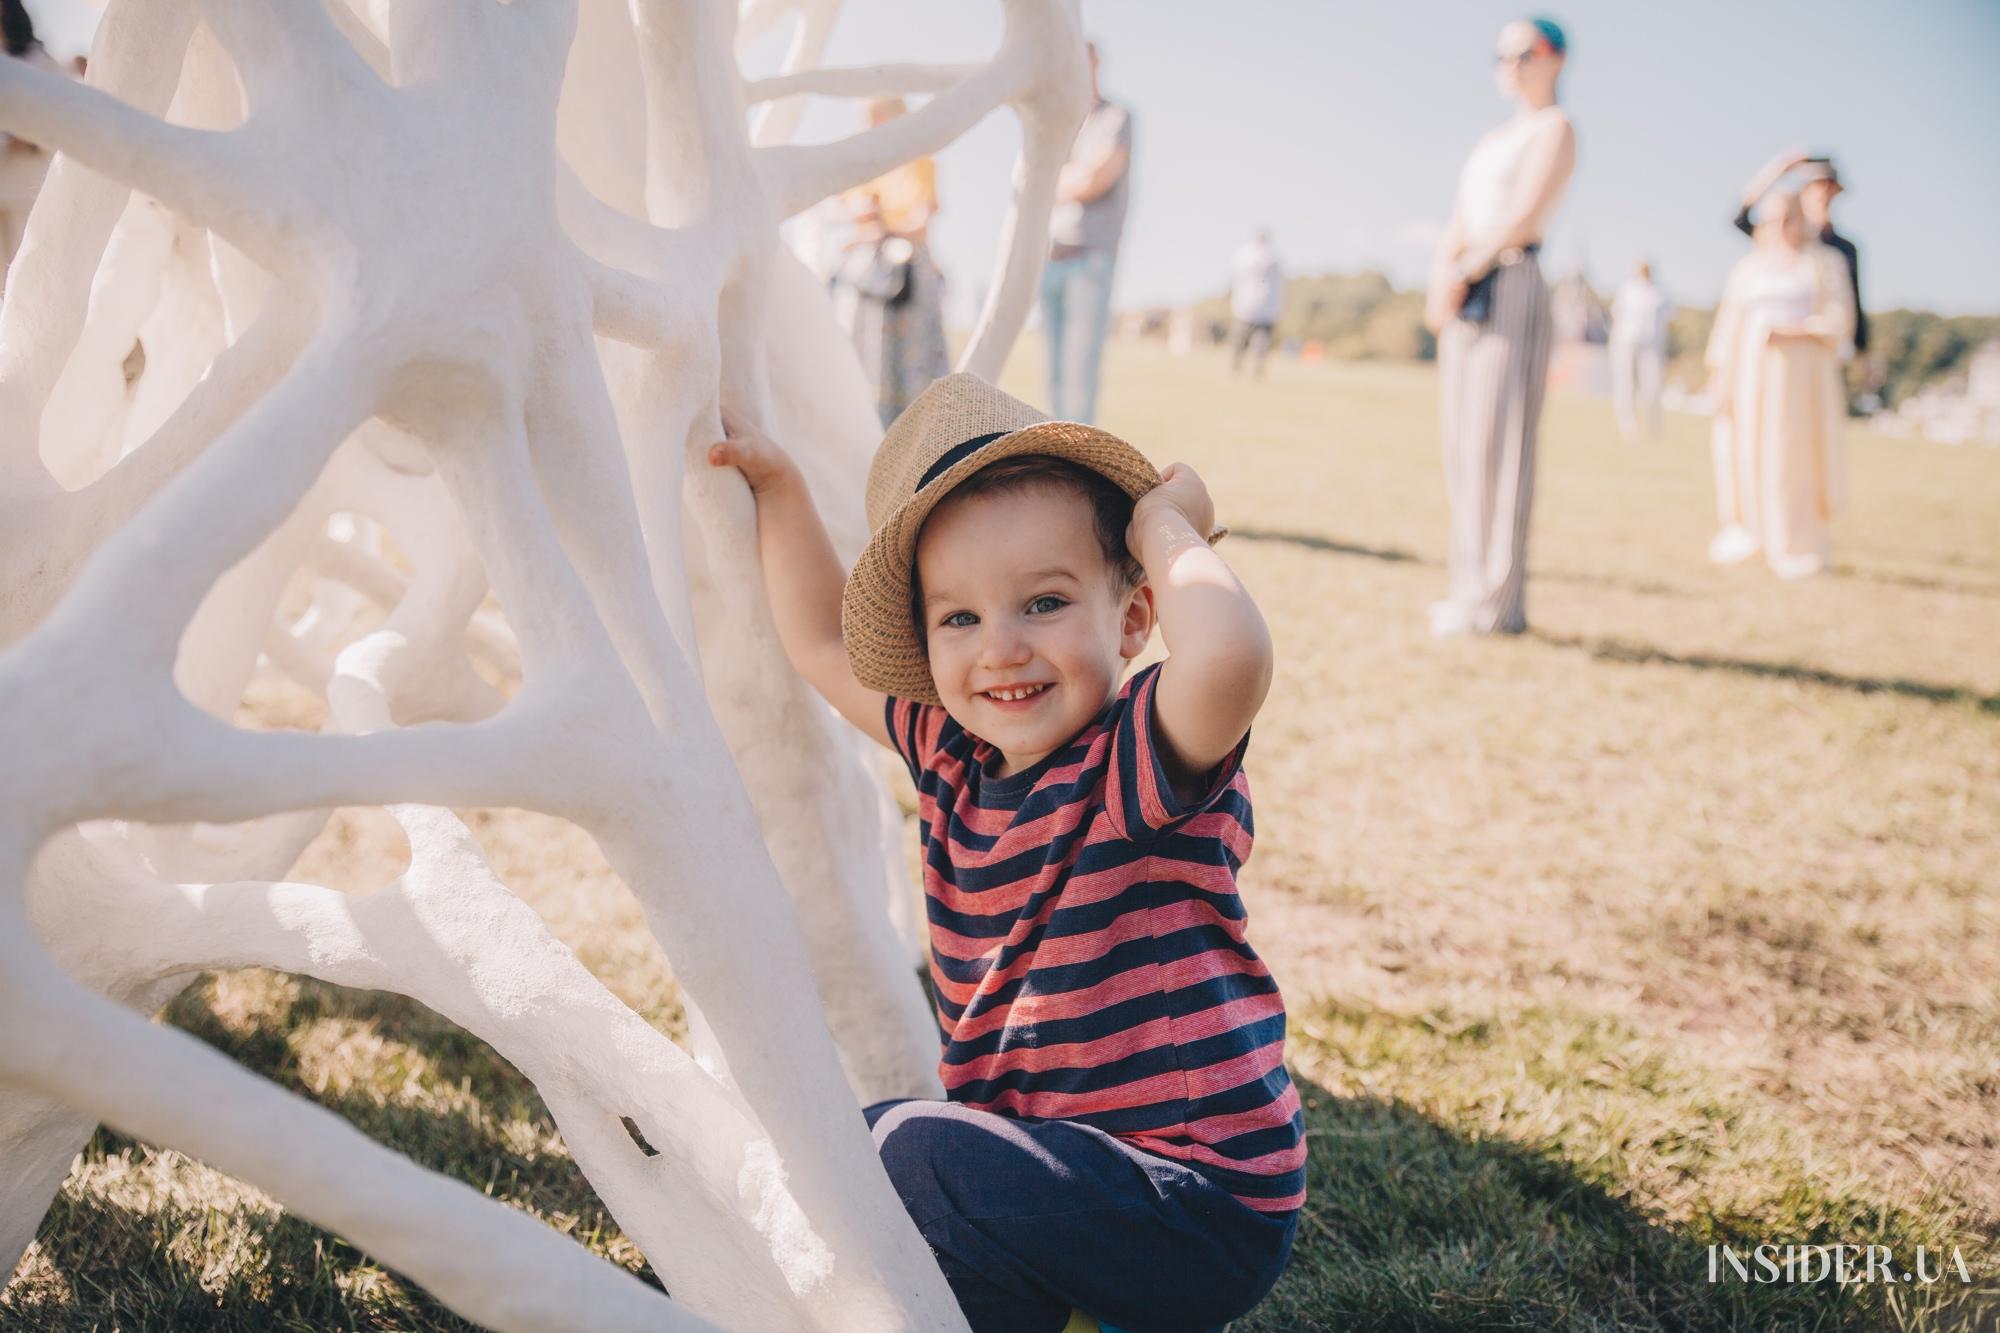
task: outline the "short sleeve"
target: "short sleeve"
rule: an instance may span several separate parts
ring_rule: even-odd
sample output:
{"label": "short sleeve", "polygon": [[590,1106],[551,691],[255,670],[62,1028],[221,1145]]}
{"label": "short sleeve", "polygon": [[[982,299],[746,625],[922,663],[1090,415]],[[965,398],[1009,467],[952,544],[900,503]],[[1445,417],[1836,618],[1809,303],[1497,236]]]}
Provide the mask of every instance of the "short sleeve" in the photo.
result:
{"label": "short sleeve", "polygon": [[943,708],[889,695],[885,701],[885,724],[891,743],[908,768],[913,782],[920,782],[923,771],[932,766],[937,754],[944,721],[948,716]]}
{"label": "short sleeve", "polygon": [[1126,703],[1113,718],[1111,768],[1107,778],[1106,809],[1117,832],[1134,842],[1170,832],[1191,818],[1241,796],[1232,796],[1249,740],[1249,731],[1217,766],[1194,801],[1184,802],[1177,796],[1157,744],[1154,699],[1161,663],[1156,663],[1139,672],[1126,687]]}

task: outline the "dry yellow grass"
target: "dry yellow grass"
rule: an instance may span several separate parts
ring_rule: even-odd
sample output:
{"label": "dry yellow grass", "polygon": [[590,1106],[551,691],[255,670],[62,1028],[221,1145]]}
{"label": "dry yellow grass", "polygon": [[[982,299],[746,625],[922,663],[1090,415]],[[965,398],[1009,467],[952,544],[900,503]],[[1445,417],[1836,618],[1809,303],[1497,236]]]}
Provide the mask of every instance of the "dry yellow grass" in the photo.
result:
{"label": "dry yellow grass", "polygon": [[[1705,422],[1673,417],[1662,441],[1621,444],[1603,403],[1557,398],[1548,411],[1533,545],[1529,635],[1512,640],[1432,642],[1421,612],[1441,590],[1444,520],[1430,372],[1415,367],[1275,365],[1267,384],[1233,382],[1220,359],[1119,344],[1110,350],[1103,420],[1155,456],[1199,467],[1236,534],[1222,548],[1261,600],[1279,643],[1279,676],[1250,748],[1259,838],[1244,879],[1253,935],[1289,996],[1293,1067],[1309,1099],[1314,1189],[1290,1276],[1248,1327],[1983,1327],[1993,1308],[1878,1292],[1776,1291],[1707,1286],[1702,1246],[1761,1240],[1958,1243],[1988,1283],[2000,1277],[2000,508],[2000,455],[1849,436],[1853,507],[1835,523],[1836,572],[1802,586],[1704,564],[1710,516]],[[80,1162],[0,1307],[0,1323],[39,1328],[458,1327],[394,1276],[206,1168],[105,1135]],[[406,1003],[253,972],[207,981],[172,1017],[426,1162],[532,1210],[626,1262],[638,1262],[575,1172],[531,1090],[486,1049]],[[510,811],[470,814],[499,871],[613,989],[669,1032],[681,1022],[670,976],[631,902],[587,839],[560,820]],[[404,849],[380,812],[340,812],[295,873],[358,892],[394,876]],[[270,695],[252,702],[265,722],[311,724],[311,707]],[[1009,385],[1039,398],[1038,365],[1024,348]]]}

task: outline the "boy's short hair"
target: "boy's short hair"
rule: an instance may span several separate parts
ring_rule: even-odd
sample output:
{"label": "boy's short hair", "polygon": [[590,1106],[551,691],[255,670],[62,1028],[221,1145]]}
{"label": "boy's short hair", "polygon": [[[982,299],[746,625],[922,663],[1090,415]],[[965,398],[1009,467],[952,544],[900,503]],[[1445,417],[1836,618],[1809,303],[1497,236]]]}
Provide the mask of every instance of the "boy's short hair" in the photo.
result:
{"label": "boy's short hair", "polygon": [[[1021,454],[1000,459],[960,482],[952,489],[949,500],[1010,493],[1038,488],[1065,490],[1083,497],[1092,507],[1095,534],[1116,594],[1124,594],[1144,582],[1144,568],[1130,551],[1126,538],[1135,502],[1120,486],[1095,470],[1069,460],[1043,454]],[[920,643],[928,643],[920,577],[913,564],[911,572],[911,613]]]}

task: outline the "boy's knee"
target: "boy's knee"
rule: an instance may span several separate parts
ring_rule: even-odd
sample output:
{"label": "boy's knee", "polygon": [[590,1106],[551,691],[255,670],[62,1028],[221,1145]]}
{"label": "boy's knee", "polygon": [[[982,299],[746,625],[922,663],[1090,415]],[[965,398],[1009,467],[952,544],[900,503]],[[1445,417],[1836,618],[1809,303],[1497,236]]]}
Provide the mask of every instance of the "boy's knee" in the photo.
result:
{"label": "boy's knee", "polygon": [[908,1212],[920,1225],[950,1210],[937,1179],[939,1120],[928,1113],[930,1104],[920,1101],[899,1103],[874,1120],[872,1132],[879,1157]]}

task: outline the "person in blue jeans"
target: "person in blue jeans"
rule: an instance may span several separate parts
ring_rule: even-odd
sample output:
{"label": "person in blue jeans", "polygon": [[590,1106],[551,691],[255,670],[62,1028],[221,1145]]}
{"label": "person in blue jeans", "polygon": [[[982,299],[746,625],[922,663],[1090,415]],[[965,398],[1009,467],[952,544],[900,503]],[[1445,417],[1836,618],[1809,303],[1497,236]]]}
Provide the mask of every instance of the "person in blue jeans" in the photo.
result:
{"label": "person in blue jeans", "polygon": [[1058,182],[1056,204],[1050,223],[1051,250],[1043,275],[1040,295],[1048,363],[1050,410],[1057,419],[1094,423],[1102,347],[1108,332],[1110,300],[1119,244],[1128,206],[1133,117],[1125,107],[1104,97],[1098,87],[1099,54],[1094,42],[1089,48],[1093,105],[1080,128]]}

